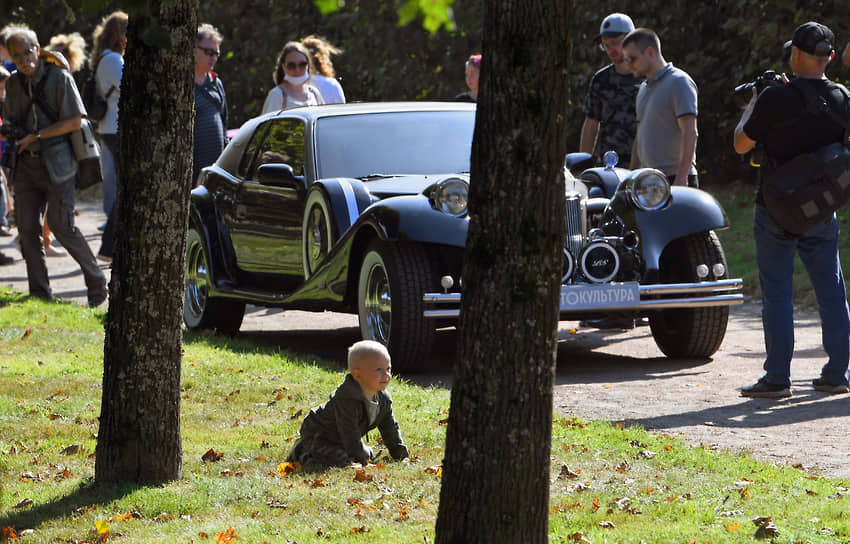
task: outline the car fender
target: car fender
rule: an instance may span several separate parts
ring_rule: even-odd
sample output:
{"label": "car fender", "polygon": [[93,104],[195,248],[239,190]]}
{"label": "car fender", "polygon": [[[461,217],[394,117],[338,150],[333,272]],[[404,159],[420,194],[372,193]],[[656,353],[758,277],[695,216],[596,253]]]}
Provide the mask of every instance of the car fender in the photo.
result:
{"label": "car fender", "polygon": [[323,191],[330,204],[333,225],[336,230],[334,234],[337,239],[343,236],[358,219],[362,211],[372,203],[372,198],[364,183],[356,179],[344,178],[317,180],[310,189],[315,190],[316,186]]}
{"label": "car fender", "polygon": [[437,210],[431,204],[428,198],[422,195],[408,195],[383,199],[363,211],[360,221],[370,225],[379,232],[379,236],[387,240],[402,241],[411,241],[461,247],[465,246],[469,220],[468,215],[456,217]]}
{"label": "car fender", "polygon": [[708,193],[696,188],[673,186],[671,190],[670,203],[662,209],[653,211],[645,211],[635,208],[625,193],[621,192],[612,200],[611,207],[626,223],[637,231],[641,240],[641,249],[647,271],[658,270],[662,251],[673,241],[693,233],[728,228],[729,220],[718,201]]}

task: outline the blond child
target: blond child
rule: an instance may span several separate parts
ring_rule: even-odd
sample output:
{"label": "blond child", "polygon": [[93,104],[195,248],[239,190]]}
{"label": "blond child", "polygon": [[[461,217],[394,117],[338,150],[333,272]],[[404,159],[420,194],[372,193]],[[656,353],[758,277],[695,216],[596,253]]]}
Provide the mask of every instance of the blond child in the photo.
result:
{"label": "blond child", "polygon": [[376,458],[372,448],[366,445],[362,438],[370,430],[377,428],[385,445],[394,459],[403,459],[409,455],[399,431],[399,426],[393,415],[392,400],[386,389],[391,379],[391,363],[390,356],[385,346],[375,341],[365,340],[354,343],[348,350],[348,373],[343,382],[331,395],[327,402],[310,410],[301,426],[300,437],[289,454],[288,461],[325,466],[347,466],[353,462],[366,463]]}

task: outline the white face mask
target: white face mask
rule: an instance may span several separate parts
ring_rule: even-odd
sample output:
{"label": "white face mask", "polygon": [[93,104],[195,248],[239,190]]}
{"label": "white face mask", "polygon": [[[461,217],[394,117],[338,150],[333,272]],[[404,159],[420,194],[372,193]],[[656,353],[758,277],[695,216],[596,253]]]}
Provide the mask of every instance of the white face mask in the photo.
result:
{"label": "white face mask", "polygon": [[303,75],[299,76],[292,76],[285,72],[285,81],[286,81],[295,86],[299,86],[305,83],[309,78],[309,67],[307,67]]}

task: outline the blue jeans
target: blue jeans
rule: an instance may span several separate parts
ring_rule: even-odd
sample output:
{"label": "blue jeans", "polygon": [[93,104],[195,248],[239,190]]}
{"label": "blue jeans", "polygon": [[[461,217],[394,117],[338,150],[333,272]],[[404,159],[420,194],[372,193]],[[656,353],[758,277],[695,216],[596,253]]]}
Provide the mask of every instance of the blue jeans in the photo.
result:
{"label": "blue jeans", "polygon": [[835,215],[798,237],[789,237],[773,220],[763,206],[755,205],[753,227],[756,254],[763,304],[762,316],[766,351],[764,380],[771,384],[790,385],[790,364],[794,349],[794,333],[792,295],[792,279],[795,254],[799,254],[815,292],[821,323],[823,347],[829,359],[821,371],[821,376],[831,384],[847,384],[850,377],[847,366],[850,359],[850,312],[847,301],[844,280],[838,256],[839,223]]}

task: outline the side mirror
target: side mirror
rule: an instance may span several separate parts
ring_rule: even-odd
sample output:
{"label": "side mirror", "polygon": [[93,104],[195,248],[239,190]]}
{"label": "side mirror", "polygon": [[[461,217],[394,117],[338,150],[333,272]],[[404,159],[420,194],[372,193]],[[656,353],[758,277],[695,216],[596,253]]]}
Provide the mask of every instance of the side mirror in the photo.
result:
{"label": "side mirror", "polygon": [[565,154],[565,167],[573,176],[577,177],[586,169],[594,167],[595,163],[593,155],[589,153],[577,152]]}
{"label": "side mirror", "polygon": [[257,178],[260,184],[264,185],[284,187],[297,188],[302,187],[302,179],[294,175],[294,172],[291,166],[287,164],[272,163],[261,165],[257,171]]}

